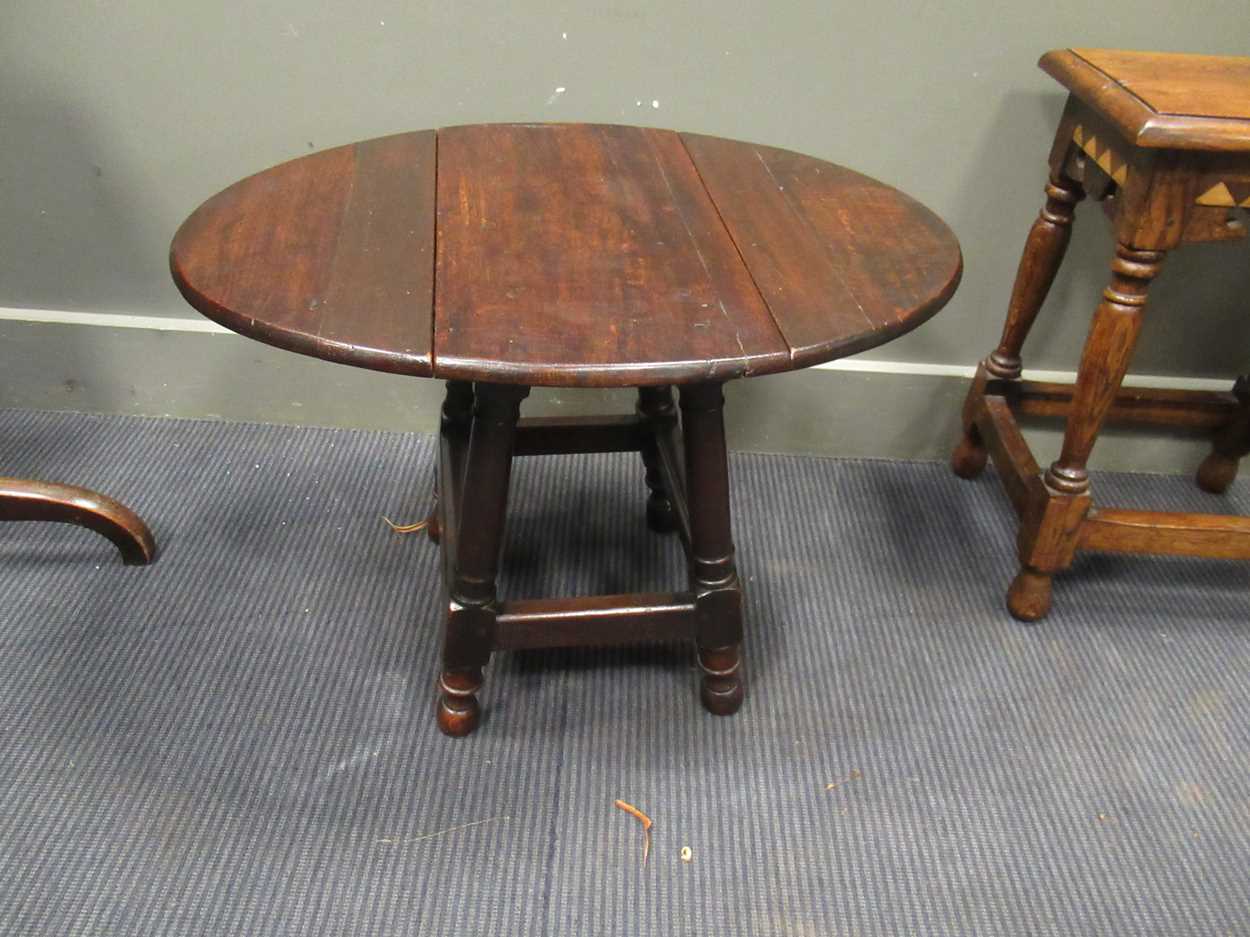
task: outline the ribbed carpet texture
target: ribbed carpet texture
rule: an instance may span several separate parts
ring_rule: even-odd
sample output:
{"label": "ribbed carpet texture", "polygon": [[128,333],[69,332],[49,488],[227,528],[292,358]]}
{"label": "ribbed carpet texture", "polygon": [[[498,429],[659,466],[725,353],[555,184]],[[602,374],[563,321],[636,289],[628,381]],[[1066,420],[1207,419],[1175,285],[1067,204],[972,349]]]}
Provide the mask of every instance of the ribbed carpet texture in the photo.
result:
{"label": "ribbed carpet texture", "polygon": [[[1250,933],[1250,569],[1234,562],[1087,555],[1057,585],[1052,616],[1031,628],[1009,618],[1002,597],[1013,572],[1014,517],[992,473],[970,484],[940,465],[732,455],[735,540],[747,596],[749,699],[735,718],[715,718],[699,708],[691,651],[685,648],[500,653],[487,671],[482,728],[465,741],[442,738],[432,719],[440,624],[436,550],[423,535],[396,535],[381,519],[419,520],[429,507],[433,436],[13,411],[0,411],[4,473],[92,486],[129,504],[151,523],[162,552],[153,567],[124,567],[103,538],[62,524],[0,524],[0,935],[445,934],[572,935],[1209,935]],[[505,597],[683,588],[679,544],[646,531],[641,461],[627,454],[517,460],[502,588]],[[1217,499],[1182,478],[1099,475],[1095,491],[1106,504],[1250,512],[1250,482]],[[612,806],[619,797],[654,818],[648,862],[638,821]]]}

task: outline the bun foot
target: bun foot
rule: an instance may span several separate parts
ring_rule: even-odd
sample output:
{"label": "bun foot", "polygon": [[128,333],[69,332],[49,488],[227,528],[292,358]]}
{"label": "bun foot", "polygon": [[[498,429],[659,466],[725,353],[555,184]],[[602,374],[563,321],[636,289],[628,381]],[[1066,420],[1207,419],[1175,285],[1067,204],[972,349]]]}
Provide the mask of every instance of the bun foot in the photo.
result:
{"label": "bun foot", "polygon": [[698,652],[699,664],[703,672],[701,699],[703,706],[713,715],[728,716],[737,712],[744,701],[745,691],[742,675],[740,645],[732,645],[724,648],[710,649],[700,648]]}
{"label": "bun foot", "polygon": [[1012,615],[1019,620],[1029,622],[1039,620],[1049,612],[1052,602],[1052,576],[1024,566],[1019,572],[1010,585],[1007,596],[1007,606]]}
{"label": "bun foot", "polygon": [[481,709],[475,694],[480,689],[482,681],[480,670],[472,671],[445,671],[440,678],[440,696],[437,708],[437,721],[439,729],[446,735],[453,737],[465,737],[479,726]]}
{"label": "bun foot", "polygon": [[1239,465],[1239,460],[1221,454],[1217,452],[1212,452],[1205,457],[1196,474],[1196,483],[1202,490],[1215,494],[1221,494],[1225,492],[1237,476]]}
{"label": "bun foot", "polygon": [[973,479],[980,475],[986,467],[988,456],[987,450],[976,437],[974,429],[965,432],[953,452],[951,458],[951,468],[957,476],[964,479]]}
{"label": "bun foot", "polygon": [[649,529],[658,534],[667,534],[676,530],[677,524],[675,512],[671,501],[662,495],[653,492],[648,499],[646,509],[646,521]]}

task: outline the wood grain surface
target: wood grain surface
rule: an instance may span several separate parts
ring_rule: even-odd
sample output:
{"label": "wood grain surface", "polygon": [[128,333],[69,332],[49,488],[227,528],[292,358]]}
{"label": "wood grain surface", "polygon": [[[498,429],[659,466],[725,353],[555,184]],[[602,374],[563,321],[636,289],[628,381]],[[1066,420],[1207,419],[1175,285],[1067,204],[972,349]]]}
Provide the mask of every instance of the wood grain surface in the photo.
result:
{"label": "wood grain surface", "polygon": [[299,158],[238,182],[207,201],[179,228],[171,247],[170,263],[174,281],[190,304],[206,316],[235,331],[282,348],[330,360],[382,370],[426,376],[433,375],[431,349],[434,219],[435,132],[425,131],[375,139]]}
{"label": "wood grain surface", "polygon": [[1150,53],[1104,49],[1073,49],[1075,53],[1097,68],[1159,113],[1193,117],[1226,118],[1250,121],[1250,58],[1170,53]]}
{"label": "wood grain surface", "polygon": [[1226,57],[1081,48],[1052,50],[1041,57],[1039,66],[1112,123],[1128,142],[1139,147],[1222,152],[1250,152],[1250,58]]}
{"label": "wood grain surface", "polygon": [[438,249],[435,336],[437,373],[452,378],[493,378],[531,384],[579,383],[600,376],[603,383],[664,384],[694,377],[724,379],[788,368],[789,352],[675,133],[630,127],[578,125],[481,125],[446,129],[439,132]]}
{"label": "wood grain surface", "polygon": [[288,349],[362,367],[449,379],[557,386],[641,386],[713,381],[794,369],[873,347],[922,323],[950,299],[962,271],[958,243],[940,218],[897,190],[830,163],[775,148],[648,128],[569,124],[503,124],[457,127],[382,138],[295,159],[237,183],[202,205],[179,230],[171,248],[171,270],[185,298],[205,315],[245,335]]}
{"label": "wood grain surface", "polygon": [[847,355],[878,345],[917,325],[944,305],[956,286],[960,261],[959,246],[944,223],[932,212],[896,190],[846,168],[777,148],[747,145],[710,136],[683,134],[682,138],[745,263],[791,351],[792,366],[799,367]]}

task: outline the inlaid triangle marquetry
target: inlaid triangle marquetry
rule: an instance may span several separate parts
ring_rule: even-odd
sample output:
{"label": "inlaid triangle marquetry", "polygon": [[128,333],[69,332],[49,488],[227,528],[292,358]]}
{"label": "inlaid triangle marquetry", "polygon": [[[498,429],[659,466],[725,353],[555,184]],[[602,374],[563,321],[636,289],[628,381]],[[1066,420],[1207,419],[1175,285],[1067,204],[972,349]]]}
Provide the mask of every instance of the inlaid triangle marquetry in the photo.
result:
{"label": "inlaid triangle marquetry", "polygon": [[1198,197],[1196,202],[1201,205],[1225,207],[1232,207],[1236,205],[1236,201],[1225,183],[1220,182],[1210,188]]}
{"label": "inlaid triangle marquetry", "polygon": [[1216,183],[1203,191],[1196,200],[1197,204],[1206,206],[1250,208],[1250,181],[1242,182],[1233,182],[1225,180]]}
{"label": "inlaid triangle marquetry", "polygon": [[1103,172],[1119,185],[1126,184],[1128,176],[1128,165],[1111,146],[1100,143],[1096,134],[1087,135],[1083,127],[1079,124],[1073,131],[1072,139],[1082,151],[1088,155]]}

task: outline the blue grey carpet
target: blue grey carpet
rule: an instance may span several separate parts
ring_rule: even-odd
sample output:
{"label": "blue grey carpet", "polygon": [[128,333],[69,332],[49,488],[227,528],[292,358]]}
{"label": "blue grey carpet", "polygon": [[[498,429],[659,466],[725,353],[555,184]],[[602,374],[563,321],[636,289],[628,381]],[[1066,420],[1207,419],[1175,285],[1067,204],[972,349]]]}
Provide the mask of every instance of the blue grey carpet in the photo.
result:
{"label": "blue grey carpet", "polygon": [[[1033,935],[1250,934],[1250,567],[1242,563],[1088,556],[1057,585],[1053,616],[1034,628],[1010,620],[1001,600],[1012,571],[1013,516],[993,477],[961,483],[944,466],[747,455],[732,458],[736,533],[748,600],[750,697],[738,717],[718,720],[699,709],[690,654],[681,648],[500,654],[488,670],[483,727],[467,741],[441,738],[431,717],[439,622],[434,549],[423,536],[393,535],[380,518],[419,519],[427,508],[433,446],[430,436],[2,411],[3,472],[93,486],[127,502],[151,522],[162,552],[152,568],[124,568],[102,538],[61,524],[0,524],[0,934]],[[631,455],[521,460],[515,473],[505,592],[512,596],[638,590],[682,583],[677,545],[644,530],[642,469]],[[1097,478],[1098,494],[1119,504],[1250,511],[1250,483],[1218,500],[1183,479],[1120,475]],[[655,818],[648,864],[638,823],[612,806],[621,797]]]}

